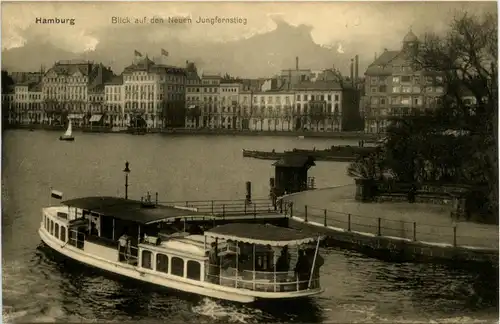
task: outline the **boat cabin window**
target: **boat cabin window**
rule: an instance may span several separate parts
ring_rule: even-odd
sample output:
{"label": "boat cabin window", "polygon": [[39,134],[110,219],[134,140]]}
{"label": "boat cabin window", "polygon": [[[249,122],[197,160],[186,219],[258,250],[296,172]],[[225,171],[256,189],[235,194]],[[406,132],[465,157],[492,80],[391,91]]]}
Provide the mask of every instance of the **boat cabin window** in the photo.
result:
{"label": "boat cabin window", "polygon": [[53,235],[54,235],[54,224],[53,220],[50,220],[50,234]]}
{"label": "boat cabin window", "polygon": [[151,251],[143,250],[142,252],[142,256],[141,265],[143,268],[152,269],[152,253]]}
{"label": "boat cabin window", "polygon": [[158,253],[156,256],[156,271],[167,273],[168,273],[168,256]]}
{"label": "boat cabin window", "polygon": [[59,238],[59,224],[57,223],[55,223],[55,232],[54,230],[55,234],[55,237],[58,238]]}
{"label": "boat cabin window", "polygon": [[174,275],[184,277],[184,260],[178,257],[172,257],[171,260],[171,274]]}
{"label": "boat cabin window", "polygon": [[60,234],[60,239],[65,242],[66,240],[66,227],[62,226],[60,228],[61,233]]}
{"label": "boat cabin window", "polygon": [[201,275],[201,267],[199,262],[191,260],[187,261],[187,278],[194,280],[202,280],[200,279]]}

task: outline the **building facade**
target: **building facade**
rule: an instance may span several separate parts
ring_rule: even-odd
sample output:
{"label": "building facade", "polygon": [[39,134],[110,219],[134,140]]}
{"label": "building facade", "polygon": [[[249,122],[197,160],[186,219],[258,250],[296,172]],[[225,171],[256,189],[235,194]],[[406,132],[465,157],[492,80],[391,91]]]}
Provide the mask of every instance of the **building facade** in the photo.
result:
{"label": "building facade", "polygon": [[294,87],[295,95],[294,128],[296,130],[323,131],[342,131],[342,117],[343,89],[337,82],[321,81],[315,82],[304,82]]}
{"label": "building facade", "polygon": [[221,80],[220,88],[220,103],[219,107],[220,111],[220,118],[221,122],[220,127],[226,129],[241,129],[241,108],[239,102],[239,92],[241,87],[240,83],[233,82],[232,80]]}
{"label": "building facade", "polygon": [[146,57],[135,62],[131,65],[126,67],[123,72],[123,86],[124,102],[123,117],[126,121],[130,121],[131,115],[137,118],[143,119],[146,123],[147,127],[159,128],[164,127],[180,127],[184,126],[185,120],[185,93],[186,71],[184,68],[159,64],[155,63],[146,56]]}
{"label": "building facade", "polygon": [[[264,92],[250,93],[250,98],[246,100],[242,98],[242,103],[250,102],[250,107],[249,129],[259,131],[289,131],[293,130],[292,118],[294,103],[294,92],[290,91],[268,91]],[[245,92],[244,97],[248,98],[248,94]]]}
{"label": "building facade", "polygon": [[41,123],[62,125],[70,118],[75,126],[103,126],[119,128],[126,128],[131,126],[155,128],[177,127],[266,131],[317,131],[332,132],[345,130],[346,120],[359,113],[359,101],[355,91],[332,79],[338,75],[327,78],[325,72],[316,71],[316,81],[311,81],[311,71],[296,68],[295,73],[286,72],[291,79],[277,77],[273,79],[236,79],[213,74],[199,74],[194,63],[188,61],[183,68],[156,63],[147,57],[139,57],[118,76],[101,64],[83,61],[59,61],[36,82],[36,73],[16,76],[29,81],[16,83],[2,94],[2,102],[9,112],[4,119],[11,123]]}
{"label": "building facade", "polygon": [[208,75],[202,75],[201,80],[201,97],[202,101],[201,112],[201,127],[206,128],[221,128],[222,122],[220,104],[220,84],[222,79],[220,75],[206,74]]}
{"label": "building facade", "polygon": [[443,80],[440,74],[423,71],[416,71],[412,69],[410,58],[413,52],[417,50],[419,45],[419,40],[411,30],[404,38],[402,49],[398,51],[391,51],[385,50],[367,69],[365,73],[365,88],[362,103],[365,120],[365,133],[384,133],[393,117],[409,116],[416,111],[422,111],[435,108],[438,103],[443,92]]}
{"label": "building facade", "polygon": [[186,117],[185,124],[186,128],[197,128],[201,127],[202,123],[201,113],[203,106],[202,85],[201,78],[199,77],[197,69],[194,63],[190,62],[186,62],[187,65],[186,70],[186,90],[185,94],[186,98],[185,102],[186,108]]}

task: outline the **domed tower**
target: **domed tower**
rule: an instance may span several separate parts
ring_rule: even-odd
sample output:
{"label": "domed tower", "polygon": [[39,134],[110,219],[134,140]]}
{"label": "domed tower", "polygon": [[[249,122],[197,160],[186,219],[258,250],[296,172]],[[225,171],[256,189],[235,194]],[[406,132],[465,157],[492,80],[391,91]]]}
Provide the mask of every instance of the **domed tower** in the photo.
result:
{"label": "domed tower", "polygon": [[416,35],[413,33],[411,27],[409,31],[406,35],[403,40],[403,51],[408,51],[412,52],[416,50],[418,47],[419,41]]}

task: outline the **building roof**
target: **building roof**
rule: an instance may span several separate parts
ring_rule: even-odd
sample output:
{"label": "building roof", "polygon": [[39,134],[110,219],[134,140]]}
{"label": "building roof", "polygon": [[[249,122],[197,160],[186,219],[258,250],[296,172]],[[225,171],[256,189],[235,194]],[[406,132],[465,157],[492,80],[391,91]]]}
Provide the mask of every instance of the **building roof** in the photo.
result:
{"label": "building roof", "polygon": [[157,64],[146,56],[146,57],[142,59],[137,62],[125,67],[123,73],[130,73],[138,71],[145,71],[154,73],[177,74],[182,75],[186,75],[186,69],[184,68],[168,65],[161,64]]}
{"label": "building roof", "polygon": [[29,85],[28,91],[33,92],[41,92],[42,90],[42,82],[31,82]]}
{"label": "building roof", "polygon": [[98,196],[94,197],[87,197],[72,199],[61,203],[67,206],[74,207],[92,211],[102,215],[111,217],[122,220],[135,222],[141,224],[148,224],[170,219],[191,216],[201,215],[201,213],[193,211],[181,209],[173,207],[158,205],[154,208],[148,207],[144,207],[141,201],[127,199],[115,197],[103,196]]}
{"label": "building roof", "polygon": [[89,61],[60,61],[55,63],[53,67],[48,70],[47,73],[52,72],[52,71],[59,75],[72,75],[78,71],[83,75],[88,76],[92,70],[92,67],[95,65]]}
{"label": "building roof", "polygon": [[285,167],[298,168],[315,166],[314,159],[314,157],[306,155],[300,154],[291,153],[287,154],[279,160],[274,163],[273,162],[273,166],[281,167]]}
{"label": "building roof", "polygon": [[303,232],[288,228],[275,226],[268,224],[242,223],[233,223],[229,224],[221,225],[205,232],[206,236],[214,237],[229,240],[253,244],[277,246],[283,246],[291,244],[296,245],[311,243],[318,239],[318,236],[310,233]]}
{"label": "building roof", "polygon": [[365,73],[367,75],[391,75],[393,71],[392,70],[392,65],[389,63],[392,61],[402,52],[400,51],[389,51],[385,50],[373,63],[370,64]]}
{"label": "building roof", "polygon": [[308,81],[302,82],[298,84],[292,85],[292,89],[297,90],[340,90],[342,89],[341,85],[338,82],[334,81],[326,81],[321,80],[314,82]]}
{"label": "building roof", "polygon": [[413,42],[418,42],[418,39],[416,35],[410,30],[405,36],[403,40],[404,43]]}
{"label": "building roof", "polygon": [[122,85],[123,83],[123,76],[121,75],[116,76],[116,75],[112,77],[107,81],[106,80],[105,85]]}

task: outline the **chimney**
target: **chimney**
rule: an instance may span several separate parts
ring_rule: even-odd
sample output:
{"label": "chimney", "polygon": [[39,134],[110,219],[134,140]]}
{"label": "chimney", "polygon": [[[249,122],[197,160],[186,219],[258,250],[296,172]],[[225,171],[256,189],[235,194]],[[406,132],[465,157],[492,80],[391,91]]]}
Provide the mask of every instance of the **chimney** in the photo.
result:
{"label": "chimney", "polygon": [[359,56],[357,55],[355,55],[355,59],[354,72],[355,80],[356,84],[359,78]]}
{"label": "chimney", "polygon": [[354,76],[353,65],[354,65],[353,61],[355,60],[351,59],[350,68],[350,80],[353,85],[354,85],[354,79],[353,81]]}
{"label": "chimney", "polygon": [[296,69],[298,72],[299,68],[299,58],[297,55],[296,60]]}
{"label": "chimney", "polygon": [[288,90],[290,90],[291,86],[291,70],[287,71],[289,72],[288,79]]}

